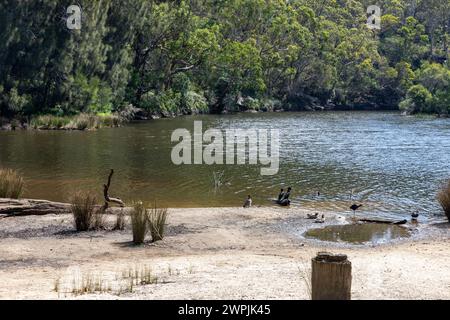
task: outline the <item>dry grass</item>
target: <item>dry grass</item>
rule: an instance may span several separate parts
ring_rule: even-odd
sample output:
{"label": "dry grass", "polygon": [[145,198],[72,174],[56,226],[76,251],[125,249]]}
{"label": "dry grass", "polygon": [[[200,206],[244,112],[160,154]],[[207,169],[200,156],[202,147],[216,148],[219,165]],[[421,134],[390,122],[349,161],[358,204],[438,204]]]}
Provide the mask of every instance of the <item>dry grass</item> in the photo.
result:
{"label": "dry grass", "polygon": [[119,230],[121,231],[125,229],[125,223],[126,225],[125,219],[125,215],[122,209],[118,215],[116,217],[116,222],[114,226],[113,230]]}
{"label": "dry grass", "polygon": [[30,122],[30,127],[35,129],[48,130],[92,130],[104,127],[118,127],[122,122],[121,117],[117,114],[90,114],[82,113],[74,116],[62,116],[64,117],[49,115],[43,115],[34,117]]}
{"label": "dry grass", "polygon": [[168,214],[168,208],[157,208],[155,203],[154,207],[150,211],[148,215],[148,227],[152,237],[152,242],[163,240],[165,232],[165,228],[167,220]]}
{"label": "dry grass", "polygon": [[147,232],[147,224],[149,219],[147,207],[142,202],[135,202],[130,214],[133,237],[133,242],[136,244],[143,244],[145,240],[145,236]]}
{"label": "dry grass", "polygon": [[97,201],[95,196],[91,195],[91,193],[79,192],[72,198],[71,203],[71,209],[74,219],[74,223],[77,231],[87,231],[91,229],[91,227],[96,225],[99,221],[98,222],[99,216],[98,218],[99,213],[95,213],[95,205]]}
{"label": "dry grass", "polygon": [[444,211],[444,212],[450,223],[450,179],[441,189],[438,195],[438,200]]}
{"label": "dry grass", "polygon": [[128,268],[119,273],[95,273],[91,272],[83,273],[79,272],[71,275],[65,279],[60,277],[55,280],[54,287],[54,291],[58,293],[58,297],[69,295],[76,296],[88,294],[107,294],[120,295],[129,293],[133,293],[137,286],[143,286],[147,285],[158,284],[158,278],[152,271],[152,267],[145,265]]}
{"label": "dry grass", "polygon": [[24,187],[24,179],[19,175],[17,171],[10,169],[0,169],[0,198],[9,198],[18,199],[21,195],[23,191]]}
{"label": "dry grass", "polygon": [[96,210],[93,216],[93,221],[90,227],[90,229],[95,230],[105,230],[106,228],[105,214],[100,210]]}
{"label": "dry grass", "polygon": [[298,267],[300,279],[304,284],[306,288],[306,290],[310,299],[312,299],[312,287],[311,283],[312,279],[311,271],[311,267],[309,267],[306,263],[302,263],[302,264],[303,265]]}

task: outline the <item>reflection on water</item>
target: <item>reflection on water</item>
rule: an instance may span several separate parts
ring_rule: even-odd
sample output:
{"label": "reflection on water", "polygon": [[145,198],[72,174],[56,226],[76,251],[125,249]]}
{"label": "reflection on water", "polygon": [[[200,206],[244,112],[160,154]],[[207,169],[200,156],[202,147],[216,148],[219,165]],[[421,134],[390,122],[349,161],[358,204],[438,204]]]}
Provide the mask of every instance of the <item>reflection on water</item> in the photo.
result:
{"label": "reflection on water", "polygon": [[363,244],[367,243],[378,244],[385,243],[395,239],[409,237],[410,235],[409,231],[405,228],[394,225],[378,224],[373,224],[370,223],[366,224],[354,224],[346,225],[330,226],[320,229],[311,229],[305,233],[305,237],[323,241],[338,242],[344,242],[354,244]]}
{"label": "reflection on water", "polygon": [[[435,199],[436,189],[445,178],[450,177],[450,119],[419,119],[412,117],[403,117],[395,113],[353,112],[325,112],[321,113],[244,114],[220,116],[194,116],[137,123],[114,129],[105,129],[93,132],[23,132],[0,132],[0,165],[19,169],[27,179],[26,197],[65,201],[77,189],[95,189],[101,197],[102,186],[111,167],[116,170],[110,193],[127,201],[138,199],[156,200],[162,205],[183,207],[206,206],[241,206],[247,194],[252,194],[255,205],[269,205],[271,198],[277,195],[281,187],[293,186],[293,204],[332,210],[348,210],[352,189],[354,200],[364,203],[363,213],[389,216],[408,215],[417,209],[427,216],[439,211]],[[279,129],[282,144],[279,174],[272,177],[260,176],[260,166],[209,166],[205,165],[175,166],[170,161],[171,148],[175,145],[170,142],[171,132],[178,128],[186,128],[193,132],[193,120],[203,120],[203,128]],[[225,171],[221,188],[214,188],[213,175],[214,171]]]}

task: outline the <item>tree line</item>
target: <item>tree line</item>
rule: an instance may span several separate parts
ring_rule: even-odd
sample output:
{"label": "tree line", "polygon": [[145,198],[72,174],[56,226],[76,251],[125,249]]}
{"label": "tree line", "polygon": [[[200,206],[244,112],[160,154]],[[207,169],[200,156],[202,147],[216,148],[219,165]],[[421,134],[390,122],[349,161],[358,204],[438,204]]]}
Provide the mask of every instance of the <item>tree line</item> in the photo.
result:
{"label": "tree line", "polygon": [[[106,114],[125,111],[132,106],[142,109],[145,114],[168,116],[205,112],[216,113],[252,110],[268,111],[281,110],[301,110],[313,108],[401,109],[411,113],[427,113],[448,114],[450,110],[450,81],[449,58],[450,26],[450,0],[177,0],[167,1],[125,0],[79,0],[82,11],[81,30],[71,30],[66,27],[67,7],[74,3],[58,0],[5,0],[0,3],[0,117],[23,118],[45,114],[60,116],[83,113]],[[367,7],[374,2],[382,8],[381,31],[367,28]]]}

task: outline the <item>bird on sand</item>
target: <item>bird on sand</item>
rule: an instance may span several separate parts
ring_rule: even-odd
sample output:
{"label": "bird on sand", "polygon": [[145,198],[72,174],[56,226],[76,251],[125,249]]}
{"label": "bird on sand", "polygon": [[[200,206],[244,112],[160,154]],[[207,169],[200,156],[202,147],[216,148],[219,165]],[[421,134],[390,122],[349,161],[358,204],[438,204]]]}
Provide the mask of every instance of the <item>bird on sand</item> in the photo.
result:
{"label": "bird on sand", "polygon": [[418,211],[417,211],[411,215],[413,221],[418,221],[418,219],[420,215]]}
{"label": "bird on sand", "polygon": [[252,200],[251,195],[248,195],[248,197],[245,202],[243,207],[246,208],[250,208],[252,205]]}

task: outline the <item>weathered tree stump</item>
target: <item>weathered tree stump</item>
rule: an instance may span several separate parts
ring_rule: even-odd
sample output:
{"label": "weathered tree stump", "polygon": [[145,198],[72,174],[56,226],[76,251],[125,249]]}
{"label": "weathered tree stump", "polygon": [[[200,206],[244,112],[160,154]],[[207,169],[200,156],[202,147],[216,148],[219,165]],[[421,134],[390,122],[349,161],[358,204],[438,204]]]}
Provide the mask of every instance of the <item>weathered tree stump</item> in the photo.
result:
{"label": "weathered tree stump", "polygon": [[316,257],[312,259],[312,280],[311,284],[312,294],[312,300],[351,300],[351,287],[352,277],[351,272],[352,268],[351,264],[346,255],[334,255],[330,253],[323,252],[319,252]]}

